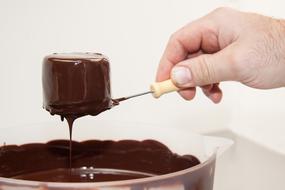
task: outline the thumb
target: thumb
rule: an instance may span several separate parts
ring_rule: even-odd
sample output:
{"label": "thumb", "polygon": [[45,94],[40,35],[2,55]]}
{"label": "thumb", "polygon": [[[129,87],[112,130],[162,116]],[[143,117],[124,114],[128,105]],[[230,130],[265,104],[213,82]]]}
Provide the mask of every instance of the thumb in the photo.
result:
{"label": "thumb", "polygon": [[205,54],[192,58],[183,61],[179,63],[172,68],[171,75],[172,81],[179,87],[187,87],[202,86],[229,80],[234,80],[235,76],[232,67],[232,63],[230,54],[223,50],[214,54]]}

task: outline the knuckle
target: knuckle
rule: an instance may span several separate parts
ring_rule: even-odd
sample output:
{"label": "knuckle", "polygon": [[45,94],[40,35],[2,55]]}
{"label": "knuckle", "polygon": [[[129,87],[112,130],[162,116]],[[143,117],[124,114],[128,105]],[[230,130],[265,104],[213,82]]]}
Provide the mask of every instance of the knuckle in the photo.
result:
{"label": "knuckle", "polygon": [[233,52],[235,53],[232,53],[228,55],[229,61],[230,62],[229,65],[230,65],[229,68],[230,69],[232,74],[236,76],[234,76],[230,77],[233,79],[237,79],[241,76],[239,76],[241,72],[242,71],[244,70],[243,66],[245,61],[245,55],[242,55],[242,54],[238,52]]}
{"label": "knuckle", "polygon": [[215,9],[214,9],[213,13],[219,14],[228,13],[226,12],[231,12],[234,10],[232,8],[226,7],[219,7]]}
{"label": "knuckle", "polygon": [[215,72],[214,71],[212,63],[209,60],[207,56],[201,56],[197,59],[197,63],[192,66],[197,67],[193,69],[195,70],[194,79],[196,82],[204,85],[214,83],[216,82]]}
{"label": "knuckle", "polygon": [[232,21],[230,20],[236,17],[237,16],[236,13],[239,12],[231,8],[227,7],[220,7],[218,8],[217,8],[213,11],[210,13],[208,18],[210,19],[214,19],[223,21],[224,20],[228,20],[228,22]]}
{"label": "knuckle", "polygon": [[216,34],[216,29],[215,24],[212,20],[206,19],[204,20],[202,21],[204,22],[200,22],[200,23],[196,25],[201,28],[201,31],[203,31],[204,35],[209,35]]}
{"label": "knuckle", "polygon": [[171,44],[176,43],[177,39],[177,32],[176,32],[172,34],[171,34],[169,38],[169,43]]}
{"label": "knuckle", "polygon": [[240,69],[241,55],[237,52],[233,53],[232,53],[228,55],[229,61],[231,64],[230,64],[232,69],[235,71],[238,71]]}

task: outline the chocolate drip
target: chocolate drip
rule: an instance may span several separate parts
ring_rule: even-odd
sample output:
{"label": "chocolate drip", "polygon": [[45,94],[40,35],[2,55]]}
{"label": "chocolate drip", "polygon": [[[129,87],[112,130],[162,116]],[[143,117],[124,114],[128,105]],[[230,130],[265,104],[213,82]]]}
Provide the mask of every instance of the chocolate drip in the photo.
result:
{"label": "chocolate drip", "polygon": [[110,109],[128,98],[123,98],[112,100],[110,86],[110,71],[108,59],[101,54],[95,53],[74,53],[72,54],[53,54],[46,57],[43,62],[42,78],[43,88],[43,107],[53,115],[60,115],[62,121],[66,118],[69,128],[69,141],[65,140],[57,140],[46,143],[28,144],[20,146],[10,145],[5,147],[5,151],[1,151],[0,158],[0,176],[19,179],[56,182],[88,182],[111,181],[133,179],[165,174],[174,172],[194,166],[200,163],[198,159],[190,155],[180,156],[171,152],[165,145],[153,140],[142,141],[142,142],[129,140],[117,141],[101,141],[93,140],[81,142],[72,142],[72,130],[75,119],[87,115],[97,115],[106,110]]}
{"label": "chocolate drip", "polygon": [[104,55],[97,53],[73,53],[69,54],[54,54],[44,57],[42,72],[43,94],[43,107],[53,115],[55,114],[60,115],[62,121],[66,119],[68,123],[70,138],[69,153],[70,157],[69,161],[70,169],[72,166],[72,129],[74,120],[85,115],[97,115],[104,111],[109,109],[113,106],[118,104],[111,99],[110,80],[109,72],[110,73],[109,61]]}

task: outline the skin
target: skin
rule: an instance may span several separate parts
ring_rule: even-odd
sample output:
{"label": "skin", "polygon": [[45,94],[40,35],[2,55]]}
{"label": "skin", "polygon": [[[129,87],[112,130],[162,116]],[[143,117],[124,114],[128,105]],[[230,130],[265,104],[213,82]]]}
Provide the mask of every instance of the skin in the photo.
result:
{"label": "skin", "polygon": [[[161,59],[157,73],[156,80],[159,82],[171,78],[174,83],[183,90],[178,91],[185,100],[191,100],[195,97],[196,87],[200,86],[206,96],[210,98],[215,103],[219,103],[222,98],[222,92],[218,83],[225,81],[236,81],[253,88],[262,89],[271,89],[285,86],[285,21],[252,13],[247,13],[238,11],[228,8],[218,8],[209,14],[199,19],[188,24],[173,34],[171,36]],[[186,68],[187,76],[191,76],[191,80],[176,80],[178,75],[177,68]]]}

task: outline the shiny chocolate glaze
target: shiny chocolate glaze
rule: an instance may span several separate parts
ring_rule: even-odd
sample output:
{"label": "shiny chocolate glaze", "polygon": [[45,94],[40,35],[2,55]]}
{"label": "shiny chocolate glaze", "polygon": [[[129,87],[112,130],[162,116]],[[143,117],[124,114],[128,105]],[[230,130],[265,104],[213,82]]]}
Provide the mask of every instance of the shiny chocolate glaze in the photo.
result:
{"label": "shiny chocolate glaze", "polygon": [[43,107],[53,115],[56,114],[64,117],[71,116],[75,118],[87,115],[96,115],[112,107],[113,103],[111,98],[110,81],[110,69],[109,62],[106,56],[98,53],[70,53],[66,54],[55,54],[49,55],[44,58],[42,70],[43,98]]}
{"label": "shiny chocolate glaze", "polygon": [[46,143],[41,143],[25,144],[20,146],[10,145],[0,147],[0,176],[5,177],[28,180],[52,182],[88,182],[111,181],[133,179],[148,177],[171,173],[192,167],[200,163],[198,159],[190,155],[179,156],[171,151],[164,145],[156,141],[152,140],[139,141],[131,140],[113,141],[109,140],[105,141],[91,140],[80,142],[72,142],[73,147],[72,164],[72,168],[68,165],[69,159],[69,140],[56,140]]}

